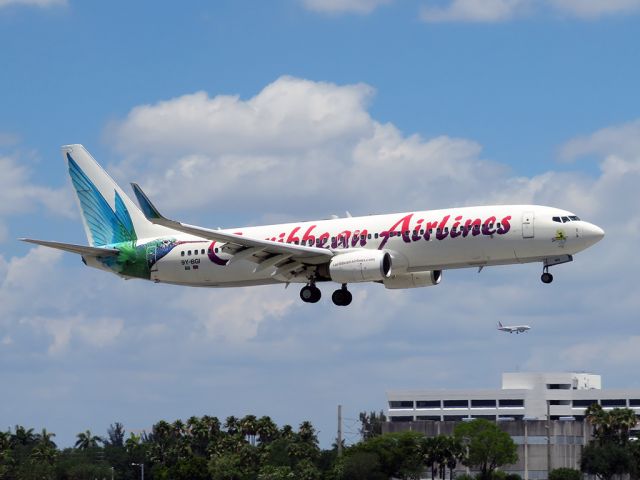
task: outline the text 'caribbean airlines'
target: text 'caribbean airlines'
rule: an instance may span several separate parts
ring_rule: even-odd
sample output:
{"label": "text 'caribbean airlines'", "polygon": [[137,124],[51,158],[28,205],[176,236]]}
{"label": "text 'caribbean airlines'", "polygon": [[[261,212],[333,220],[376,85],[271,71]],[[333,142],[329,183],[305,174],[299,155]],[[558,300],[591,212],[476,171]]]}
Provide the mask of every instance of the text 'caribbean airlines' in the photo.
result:
{"label": "text 'caribbean airlines'", "polygon": [[563,209],[532,205],[507,205],[471,207],[342,218],[306,222],[215,230],[182,223],[163,217],[138,185],[132,184],[140,209],[98,164],[82,145],[71,145],[61,148],[77,195],[89,246],[29,239],[25,241],[79,254],[87,265],[109,271],[125,278],[137,278],[180,285],[218,287],[250,286],[280,283],[301,283],[300,297],[305,302],[316,303],[322,295],[316,283],[333,281],[341,286],[333,292],[332,299],[336,305],[349,306],[352,297],[347,287],[348,283],[377,282],[392,290],[437,285],[445,269],[542,262],[542,281],[549,284],[553,279],[548,267],[572,261],[573,255],[593,245],[604,237],[604,230]]}

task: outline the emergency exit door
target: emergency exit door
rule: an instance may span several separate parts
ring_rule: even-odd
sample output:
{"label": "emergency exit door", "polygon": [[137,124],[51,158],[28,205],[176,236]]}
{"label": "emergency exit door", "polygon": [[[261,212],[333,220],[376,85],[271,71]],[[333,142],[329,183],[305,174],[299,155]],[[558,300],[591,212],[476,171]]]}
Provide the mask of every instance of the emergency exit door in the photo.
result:
{"label": "emergency exit door", "polygon": [[534,238],[534,212],[524,212],[522,216],[522,234],[523,238]]}

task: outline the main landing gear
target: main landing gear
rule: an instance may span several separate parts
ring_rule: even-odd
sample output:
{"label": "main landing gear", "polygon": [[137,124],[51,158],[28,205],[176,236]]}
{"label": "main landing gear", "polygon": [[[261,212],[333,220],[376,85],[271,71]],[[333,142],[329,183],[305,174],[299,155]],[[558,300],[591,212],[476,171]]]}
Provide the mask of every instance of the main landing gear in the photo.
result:
{"label": "main landing gear", "polygon": [[347,285],[343,283],[340,289],[334,291],[332,295],[332,300],[335,305],[340,306],[347,306],[351,303],[352,299],[352,295],[347,289]]}
{"label": "main landing gear", "polygon": [[546,284],[550,284],[553,280],[553,275],[547,270],[549,270],[549,266],[544,266],[543,268],[543,272],[541,276],[541,281]]}
{"label": "main landing gear", "polygon": [[317,303],[321,297],[321,293],[320,289],[315,286],[315,283],[311,283],[301,289],[300,293],[300,297],[304,302],[309,303]]}
{"label": "main landing gear", "polygon": [[[321,297],[321,293],[320,289],[316,287],[314,282],[312,282],[300,289],[300,298],[306,303],[317,303]],[[347,285],[343,283],[341,288],[333,292],[332,297],[333,303],[338,306],[348,306],[352,301],[352,294],[347,289]]]}

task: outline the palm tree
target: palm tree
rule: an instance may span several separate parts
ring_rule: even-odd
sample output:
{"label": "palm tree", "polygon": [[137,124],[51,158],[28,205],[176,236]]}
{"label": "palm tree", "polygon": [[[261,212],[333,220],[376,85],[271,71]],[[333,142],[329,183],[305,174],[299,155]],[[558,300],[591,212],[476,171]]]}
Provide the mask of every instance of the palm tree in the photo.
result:
{"label": "palm tree", "polygon": [[12,437],[12,443],[15,445],[22,445],[24,446],[32,444],[36,442],[36,436],[33,432],[33,428],[26,429],[25,427],[16,424],[15,431]]}
{"label": "palm tree", "polygon": [[609,414],[611,428],[621,444],[626,444],[629,439],[629,433],[631,429],[635,427],[638,422],[635,412],[628,408],[614,408]]}
{"label": "palm tree", "polygon": [[299,425],[298,435],[299,439],[303,442],[317,443],[317,438],[315,433],[315,429],[309,421],[304,421]]}
{"label": "palm tree", "polygon": [[53,447],[54,449],[57,448],[56,444],[50,439],[56,436],[56,434],[51,432],[48,432],[45,427],[44,429],[43,427],[42,432],[36,435],[37,439],[39,442],[49,446]]}
{"label": "palm tree", "polygon": [[256,431],[261,445],[266,445],[274,441],[278,436],[278,429],[276,424],[272,420],[269,416],[262,416],[257,420]]}
{"label": "palm tree", "polygon": [[103,440],[101,437],[92,435],[90,430],[85,430],[87,431],[77,434],[77,440],[74,447],[80,450],[85,450],[91,448],[95,448],[99,446],[99,444],[103,442]]}
{"label": "palm tree", "polygon": [[245,415],[239,422],[239,427],[242,434],[248,441],[252,446],[255,446],[256,440],[257,423],[257,419],[255,415]]}
{"label": "palm tree", "polygon": [[224,426],[228,434],[233,435],[235,435],[239,430],[239,420],[234,416],[228,416],[225,421],[225,422]]}
{"label": "palm tree", "polygon": [[593,435],[599,439],[603,439],[608,433],[609,416],[598,403],[594,403],[585,409],[585,417],[589,423],[593,426]]}

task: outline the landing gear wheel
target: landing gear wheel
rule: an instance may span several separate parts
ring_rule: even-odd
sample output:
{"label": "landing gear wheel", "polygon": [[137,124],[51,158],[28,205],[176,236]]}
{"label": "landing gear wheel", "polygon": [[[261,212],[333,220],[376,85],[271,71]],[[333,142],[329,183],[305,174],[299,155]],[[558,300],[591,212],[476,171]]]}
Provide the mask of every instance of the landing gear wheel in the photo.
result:
{"label": "landing gear wheel", "polygon": [[320,300],[321,296],[321,290],[314,285],[307,285],[300,290],[300,298],[306,303],[316,303]]}
{"label": "landing gear wheel", "polygon": [[351,303],[352,299],[352,294],[347,290],[346,285],[343,285],[341,289],[334,291],[332,295],[332,300],[335,305],[340,306],[347,306]]}
{"label": "landing gear wheel", "polygon": [[553,280],[553,275],[547,272],[544,272],[541,276],[541,281],[546,284],[550,284]]}

